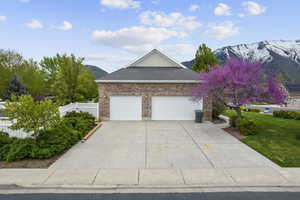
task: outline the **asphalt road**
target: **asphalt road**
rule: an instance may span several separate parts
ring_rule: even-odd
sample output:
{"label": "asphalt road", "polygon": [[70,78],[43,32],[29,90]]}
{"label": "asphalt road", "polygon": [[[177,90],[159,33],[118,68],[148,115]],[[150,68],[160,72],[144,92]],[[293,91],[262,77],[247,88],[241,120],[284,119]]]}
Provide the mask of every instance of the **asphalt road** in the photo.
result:
{"label": "asphalt road", "polygon": [[155,200],[217,200],[278,200],[300,200],[300,192],[217,192],[215,193],[166,193],[156,194],[158,193],[150,194],[152,193],[146,194],[16,194],[0,195],[0,200],[99,200]]}

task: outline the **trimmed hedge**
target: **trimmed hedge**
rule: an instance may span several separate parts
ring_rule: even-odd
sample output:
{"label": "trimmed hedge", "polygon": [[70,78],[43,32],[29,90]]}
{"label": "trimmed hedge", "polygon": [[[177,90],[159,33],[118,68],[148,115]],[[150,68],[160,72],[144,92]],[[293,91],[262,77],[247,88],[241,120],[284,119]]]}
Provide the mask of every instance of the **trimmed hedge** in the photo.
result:
{"label": "trimmed hedge", "polygon": [[254,112],[258,113],[262,111],[258,108],[250,108],[246,110],[249,112]]}
{"label": "trimmed hedge", "polygon": [[243,117],[240,119],[235,115],[234,115],[230,117],[230,123],[231,127],[235,127],[239,129],[241,135],[249,136],[250,135],[256,135],[258,131],[258,128],[254,120],[249,119],[245,117]]}
{"label": "trimmed hedge", "polygon": [[88,113],[83,112],[79,113],[72,112],[67,114],[57,126],[56,128],[41,131],[35,140],[31,138],[22,139],[11,137],[6,133],[0,131],[0,160],[5,161],[13,161],[25,159],[46,159],[54,156],[67,150],[75,144],[85,136],[89,130],[91,130],[95,125],[95,118]]}
{"label": "trimmed hedge", "polygon": [[300,120],[300,114],[299,112],[289,111],[281,110],[277,110],[279,111],[273,111],[273,116],[279,118],[289,119]]}
{"label": "trimmed hedge", "polygon": [[240,132],[240,134],[247,136],[252,135],[256,135],[257,133],[257,126],[254,120],[249,119],[245,117],[241,117],[243,118],[239,119],[236,121],[236,125]]}

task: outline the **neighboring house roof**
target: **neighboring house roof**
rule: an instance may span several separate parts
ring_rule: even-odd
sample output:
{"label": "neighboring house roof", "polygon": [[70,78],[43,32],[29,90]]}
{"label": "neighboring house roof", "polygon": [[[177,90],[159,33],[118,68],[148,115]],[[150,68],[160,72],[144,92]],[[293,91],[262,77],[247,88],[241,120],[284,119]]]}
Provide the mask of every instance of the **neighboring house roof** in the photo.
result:
{"label": "neighboring house roof", "polygon": [[198,73],[183,66],[167,56],[163,54],[155,49],[135,61],[127,67],[116,71],[106,75],[95,81],[99,83],[108,82],[122,82],[151,83],[156,82],[165,83],[163,82],[170,83],[193,83],[200,82],[196,80],[199,73]]}
{"label": "neighboring house roof", "polygon": [[300,84],[286,84],[285,86],[287,90],[290,94],[300,94]]}

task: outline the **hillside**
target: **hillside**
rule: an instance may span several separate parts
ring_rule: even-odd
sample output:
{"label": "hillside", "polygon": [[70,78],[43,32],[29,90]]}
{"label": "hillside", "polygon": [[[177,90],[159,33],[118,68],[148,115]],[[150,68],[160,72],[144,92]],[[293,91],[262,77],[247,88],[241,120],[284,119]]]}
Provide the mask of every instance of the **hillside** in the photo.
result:
{"label": "hillside", "polygon": [[[214,51],[215,55],[219,58],[222,63],[226,61],[227,59],[232,58],[246,59],[248,60],[259,61],[263,63],[263,66],[266,71],[273,71],[280,72],[285,78],[288,83],[296,83],[300,84],[300,40],[294,41],[287,41],[280,40],[276,41],[264,41],[256,43],[248,44],[242,44],[233,46],[229,46],[218,49]],[[193,60],[191,61],[183,62],[182,64],[190,68],[191,68],[193,64]]]}
{"label": "hillside", "polygon": [[95,76],[96,80],[102,77],[107,74],[108,74],[107,72],[100,68],[96,66],[90,65],[85,65],[86,67],[90,69],[94,76]]}

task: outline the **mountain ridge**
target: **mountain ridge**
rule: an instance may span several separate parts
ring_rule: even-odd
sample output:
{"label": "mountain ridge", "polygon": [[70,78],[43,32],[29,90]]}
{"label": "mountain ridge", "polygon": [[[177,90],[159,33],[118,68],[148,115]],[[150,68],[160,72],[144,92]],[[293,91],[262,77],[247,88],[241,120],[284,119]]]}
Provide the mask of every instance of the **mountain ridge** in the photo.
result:
{"label": "mountain ridge", "polygon": [[[259,61],[263,63],[263,67],[265,71],[273,71],[281,73],[285,78],[287,83],[293,83],[300,84],[300,40],[264,40],[266,41],[255,42],[257,43],[242,44],[227,46],[215,50],[214,53],[219,60],[223,63],[230,58],[246,59],[252,61]],[[194,59],[190,61],[185,62],[181,63],[189,68],[192,68],[193,63]]]}
{"label": "mountain ridge", "polygon": [[92,65],[85,65],[92,73],[95,77],[96,80],[102,77],[107,74],[109,73],[99,67]]}

